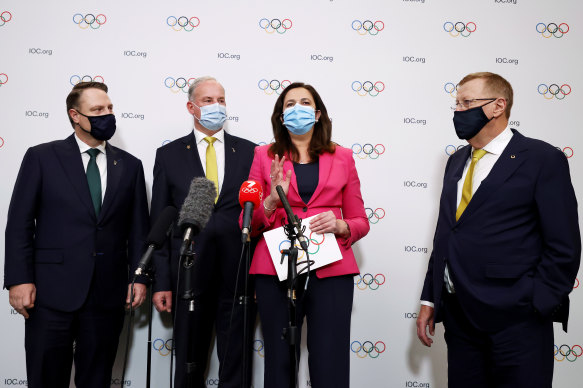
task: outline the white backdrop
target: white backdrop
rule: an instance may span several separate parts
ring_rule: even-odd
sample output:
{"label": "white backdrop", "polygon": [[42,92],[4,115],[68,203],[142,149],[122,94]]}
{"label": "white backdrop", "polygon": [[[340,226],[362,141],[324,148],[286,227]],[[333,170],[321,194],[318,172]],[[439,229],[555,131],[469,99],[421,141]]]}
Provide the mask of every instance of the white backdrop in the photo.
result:
{"label": "white backdrop", "polygon": [[[515,104],[511,118],[512,126],[527,136],[540,138],[564,150],[569,159],[574,187],[581,200],[583,193],[579,147],[583,141],[579,111],[583,105],[582,90],[583,4],[574,1],[512,0],[384,0],[214,1],[61,1],[57,2],[2,0],[0,10],[0,225],[4,225],[13,186],[24,151],[32,145],[68,136],[72,131],[66,116],[65,98],[75,81],[94,79],[107,82],[118,120],[118,131],[111,142],[143,160],[150,195],[155,149],[167,141],[187,134],[193,126],[185,107],[188,79],[204,75],[215,75],[227,89],[229,132],[258,143],[271,141],[270,116],[277,95],[291,80],[312,83],[321,95],[334,122],[333,139],[342,145],[353,148],[371,227],[370,234],[354,246],[365,282],[356,277],[352,332],[351,372],[352,387],[446,387],[446,352],[440,324],[433,349],[422,348],[415,335],[415,321],[421,287],[431,248],[443,171],[448,155],[464,143],[456,138],[451,121],[456,84],[467,72],[492,71],[505,76],[514,86]],[[573,290],[569,334],[562,333],[556,325],[555,387],[577,387],[583,370],[583,292],[579,286]],[[10,308],[6,292],[0,302],[0,321],[3,347],[0,353],[0,386],[26,385],[22,318]],[[154,316],[153,388],[168,387],[170,335],[169,320]],[[145,387],[146,327],[144,311],[139,311],[133,336],[126,386]],[[263,358],[260,328],[256,331],[253,386],[262,387]],[[217,385],[217,360],[213,354],[207,385]],[[310,387],[304,351],[299,387]],[[118,361],[111,386],[120,386],[120,365]],[[4,262],[4,240],[0,237],[0,261]]]}

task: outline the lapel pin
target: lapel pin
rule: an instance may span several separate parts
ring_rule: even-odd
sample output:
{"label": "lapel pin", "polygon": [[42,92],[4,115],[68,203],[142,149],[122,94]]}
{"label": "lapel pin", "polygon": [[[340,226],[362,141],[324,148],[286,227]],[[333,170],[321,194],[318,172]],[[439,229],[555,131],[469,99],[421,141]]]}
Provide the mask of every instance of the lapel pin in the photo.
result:
{"label": "lapel pin", "polygon": [[115,159],[113,162],[114,166],[117,165],[117,161]]}
{"label": "lapel pin", "polygon": [[510,159],[514,159],[517,157],[514,155],[509,156],[512,158]]}
{"label": "lapel pin", "polygon": [[188,144],[186,148],[189,149],[192,147],[189,145]]}
{"label": "lapel pin", "polygon": [[232,147],[232,152],[235,153],[236,152],[234,147]]}

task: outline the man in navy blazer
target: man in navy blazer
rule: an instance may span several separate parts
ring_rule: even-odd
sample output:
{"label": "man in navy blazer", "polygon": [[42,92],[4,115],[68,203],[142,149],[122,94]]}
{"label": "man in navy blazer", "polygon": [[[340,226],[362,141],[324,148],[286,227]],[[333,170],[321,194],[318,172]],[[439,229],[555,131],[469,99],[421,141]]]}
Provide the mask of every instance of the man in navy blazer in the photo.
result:
{"label": "man in navy blazer", "polygon": [[[67,98],[67,111],[75,133],[64,140],[54,141],[29,148],[24,157],[13,192],[8,215],[6,231],[5,287],[9,289],[10,304],[25,317],[25,341],[28,387],[69,388],[72,361],[75,365],[75,383],[77,387],[110,387],[112,370],[124,318],[124,303],[129,303],[129,270],[134,270],[144,249],[149,222],[143,169],[140,160],[106,142],[116,130],[112,104],[107,94],[107,85],[95,82],[76,84]],[[133,307],[140,305],[145,298],[145,285],[136,283]]]}
{"label": "man in navy blazer", "polygon": [[575,194],[571,182],[567,158],[563,153],[547,143],[526,137],[507,126],[513,99],[512,86],[499,75],[484,72],[467,75],[459,84],[454,115],[454,125],[458,136],[470,143],[452,155],[447,162],[433,247],[421,297],[422,303],[417,321],[417,334],[423,344],[431,347],[432,340],[426,333],[434,334],[434,323],[443,321],[448,352],[448,387],[551,387],[553,371],[553,321],[561,322],[566,332],[569,308],[569,298],[580,263],[581,243]]}
{"label": "man in navy blazer", "polygon": [[[153,302],[158,311],[171,312],[178,285],[178,306],[174,306],[174,335],[176,347],[175,387],[180,388],[186,387],[186,365],[188,346],[192,346],[193,375],[196,387],[206,387],[204,377],[206,372],[213,325],[216,329],[220,381],[219,386],[223,388],[249,386],[249,381],[242,385],[242,351],[247,351],[249,360],[253,351],[250,344],[243,345],[243,308],[238,299],[242,294],[246,269],[244,263],[240,262],[242,245],[241,232],[238,221],[241,210],[238,200],[240,186],[248,177],[253,158],[255,145],[249,141],[226,133],[223,128],[226,117],[225,89],[213,77],[199,77],[189,88],[187,108],[194,121],[194,129],[187,135],[161,147],[157,151],[154,168],[151,209],[151,220],[155,220],[166,206],[182,207],[193,178],[205,176],[209,169],[207,154],[209,146],[205,138],[214,138],[218,184],[218,197],[211,216],[206,226],[194,240],[195,257],[192,280],[194,289],[194,312],[188,317],[187,306],[183,298],[184,268],[178,274],[179,260],[179,250],[182,243],[182,232],[176,227],[171,239],[154,256],[155,272]],[[251,313],[247,327],[252,332],[255,320],[255,307],[250,305]],[[190,343],[186,343],[186,338],[190,338]]]}

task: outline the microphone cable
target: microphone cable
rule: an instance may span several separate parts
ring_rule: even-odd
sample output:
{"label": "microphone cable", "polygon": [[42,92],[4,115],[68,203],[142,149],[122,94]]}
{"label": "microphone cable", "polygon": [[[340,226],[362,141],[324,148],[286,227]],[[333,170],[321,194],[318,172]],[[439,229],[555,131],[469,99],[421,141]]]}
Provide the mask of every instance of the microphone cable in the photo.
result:
{"label": "microphone cable", "polygon": [[125,384],[125,375],[127,364],[130,344],[131,328],[133,326],[134,310],[133,312],[134,291],[135,277],[134,275],[131,285],[129,309],[129,318],[127,324],[126,344],[125,346],[123,366],[121,380],[121,387],[123,388]]}

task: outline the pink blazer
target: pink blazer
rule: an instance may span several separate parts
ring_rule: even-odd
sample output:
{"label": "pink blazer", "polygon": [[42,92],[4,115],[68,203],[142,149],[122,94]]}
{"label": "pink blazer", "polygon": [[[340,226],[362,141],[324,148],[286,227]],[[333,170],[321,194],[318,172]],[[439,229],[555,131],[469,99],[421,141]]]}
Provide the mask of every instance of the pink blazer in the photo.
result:
{"label": "pink blazer", "polygon": [[[358,274],[359,270],[351,246],[367,234],[370,227],[365,211],[360,189],[360,184],[351,150],[338,146],[334,154],[326,153],[319,156],[319,183],[308,204],[304,203],[299,194],[296,177],[292,162],[286,157],[284,164],[284,176],[288,169],[292,171],[288,200],[294,213],[303,219],[329,210],[333,211],[337,218],[342,218],[349,225],[351,233],[349,238],[337,238],[342,256],[341,260],[316,270],[317,276],[320,278],[350,274]],[[270,192],[270,170],[272,158],[267,155],[270,145],[256,146],[254,158],[250,172],[249,179],[255,180],[261,183],[265,198]],[[267,219],[262,203],[260,208],[254,211],[252,222],[252,234],[256,236],[266,231],[282,226],[282,219],[287,217],[284,208],[279,204],[275,212]],[[250,270],[252,274],[277,275],[267,248],[265,240],[262,236],[255,250]]]}

